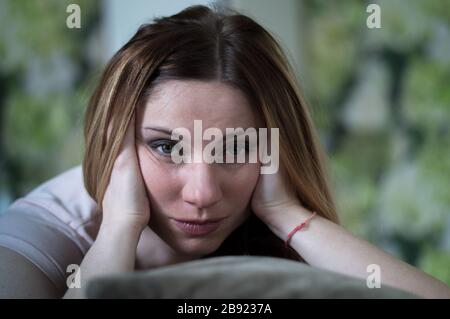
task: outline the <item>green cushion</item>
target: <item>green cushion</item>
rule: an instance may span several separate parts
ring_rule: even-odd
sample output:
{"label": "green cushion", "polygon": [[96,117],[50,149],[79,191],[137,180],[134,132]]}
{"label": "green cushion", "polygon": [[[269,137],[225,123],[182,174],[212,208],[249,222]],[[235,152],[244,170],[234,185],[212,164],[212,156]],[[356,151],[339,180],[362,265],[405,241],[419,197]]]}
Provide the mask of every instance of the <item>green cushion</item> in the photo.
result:
{"label": "green cushion", "polygon": [[88,298],[191,298],[286,298],[417,298],[409,293],[383,285],[379,288],[368,288],[365,280],[350,277],[312,267],[302,263],[280,258],[253,256],[224,256],[197,260],[150,270],[116,275],[94,279],[88,284],[87,291]]}

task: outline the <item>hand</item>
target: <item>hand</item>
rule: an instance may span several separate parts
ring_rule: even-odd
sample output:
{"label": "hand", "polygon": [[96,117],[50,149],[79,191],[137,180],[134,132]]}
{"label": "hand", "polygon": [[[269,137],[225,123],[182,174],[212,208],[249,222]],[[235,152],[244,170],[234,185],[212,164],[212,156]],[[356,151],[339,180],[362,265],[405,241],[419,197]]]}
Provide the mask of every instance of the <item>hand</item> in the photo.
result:
{"label": "hand", "polygon": [[252,209],[256,216],[269,225],[276,223],[280,218],[281,212],[289,209],[293,207],[301,207],[300,201],[295,194],[292,188],[288,183],[284,170],[283,170],[281,166],[277,173],[273,174],[260,174],[258,181],[252,196],[251,205]]}
{"label": "hand", "polygon": [[102,225],[117,226],[123,225],[128,226],[132,226],[141,232],[148,224],[150,217],[150,207],[139,165],[135,143],[135,115],[133,115],[128,128],[118,156],[115,161],[110,180],[102,203],[103,211],[103,218]]}

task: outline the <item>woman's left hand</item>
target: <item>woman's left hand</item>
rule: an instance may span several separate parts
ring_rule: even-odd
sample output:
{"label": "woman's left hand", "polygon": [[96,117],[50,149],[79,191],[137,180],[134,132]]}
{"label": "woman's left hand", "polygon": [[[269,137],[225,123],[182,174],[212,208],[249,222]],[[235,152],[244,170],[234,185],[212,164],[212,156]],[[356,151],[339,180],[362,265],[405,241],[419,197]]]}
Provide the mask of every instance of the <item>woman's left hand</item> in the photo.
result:
{"label": "woman's left hand", "polygon": [[295,194],[292,188],[288,183],[284,170],[281,167],[275,174],[260,174],[251,202],[251,207],[256,216],[269,226],[277,226],[282,220],[282,216],[281,212],[289,210],[294,207],[300,207],[302,206],[299,200]]}

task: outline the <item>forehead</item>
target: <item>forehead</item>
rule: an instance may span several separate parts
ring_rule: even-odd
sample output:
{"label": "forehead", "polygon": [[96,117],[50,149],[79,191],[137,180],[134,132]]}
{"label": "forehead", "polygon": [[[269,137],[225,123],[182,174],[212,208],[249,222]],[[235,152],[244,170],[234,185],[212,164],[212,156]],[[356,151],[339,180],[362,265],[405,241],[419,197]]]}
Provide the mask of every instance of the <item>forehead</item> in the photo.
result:
{"label": "forehead", "polygon": [[227,127],[256,127],[258,117],[255,110],[253,110],[245,96],[241,91],[229,85],[218,82],[184,81],[172,80],[159,84],[154,92],[147,100],[144,106],[140,111],[138,116],[141,123],[146,126],[162,126],[172,129],[178,127],[192,128],[195,120],[202,120],[203,128],[212,127],[223,129]]}

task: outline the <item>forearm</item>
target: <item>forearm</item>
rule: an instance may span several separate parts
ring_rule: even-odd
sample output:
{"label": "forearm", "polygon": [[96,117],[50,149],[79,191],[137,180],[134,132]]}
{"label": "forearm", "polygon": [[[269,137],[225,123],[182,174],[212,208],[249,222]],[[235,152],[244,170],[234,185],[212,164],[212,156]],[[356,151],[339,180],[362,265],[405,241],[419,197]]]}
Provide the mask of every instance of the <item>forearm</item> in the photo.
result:
{"label": "forearm", "polygon": [[108,226],[102,224],[97,237],[94,243],[85,256],[80,266],[81,288],[69,288],[64,297],[65,298],[84,298],[86,286],[87,282],[96,277],[115,273],[132,271],[134,270],[136,255],[136,249],[140,236],[140,232],[132,225]]}
{"label": "forearm", "polygon": [[[371,264],[379,265],[381,272],[381,283],[402,289],[427,298],[450,298],[450,288],[446,285],[421,271],[404,262],[397,259],[367,242],[356,237],[342,227],[320,216],[316,216],[307,227],[299,231],[292,237],[290,244],[305,260],[309,265],[352,276],[366,279],[368,275],[367,266]],[[272,221],[269,226],[278,237],[285,240],[292,229],[309,217],[310,213],[299,207],[293,207],[282,213],[282,221]]]}

